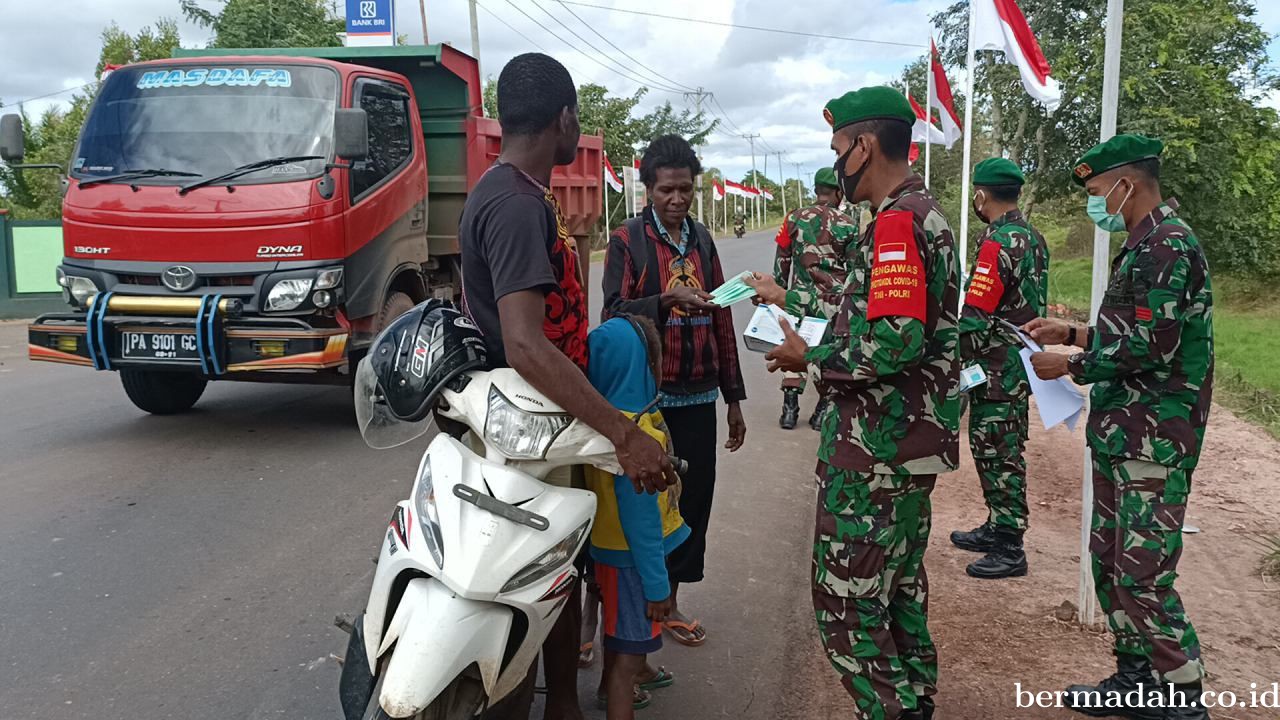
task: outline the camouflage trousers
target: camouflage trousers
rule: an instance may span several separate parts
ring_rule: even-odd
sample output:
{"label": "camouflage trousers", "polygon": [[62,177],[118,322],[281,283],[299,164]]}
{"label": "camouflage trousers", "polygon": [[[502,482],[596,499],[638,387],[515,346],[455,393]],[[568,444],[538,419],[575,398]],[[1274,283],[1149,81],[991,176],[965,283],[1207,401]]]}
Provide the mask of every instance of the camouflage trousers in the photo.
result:
{"label": "camouflage trousers", "polygon": [[845,470],[819,463],[817,473],[819,490],[813,561],[813,600],[820,634],[828,657],[854,701],[858,720],[897,720],[905,710],[916,709],[919,698],[936,694],[937,654],[927,626],[928,584],[924,561],[931,523],[931,497],[936,475],[876,474]]}
{"label": "camouflage trousers", "polygon": [[1028,398],[988,398],[982,385],[970,391],[969,430],[970,447],[982,486],[984,498],[989,513],[988,522],[994,527],[1025,532],[1028,526],[1029,513],[1026,485],[1026,463],[1023,455],[1028,433]]}
{"label": "camouflage trousers", "polygon": [[1192,471],[1094,452],[1092,461],[1094,497],[1090,552],[1097,597],[1114,635],[1116,651],[1148,657],[1163,682],[1184,683],[1199,682],[1204,675],[1198,636],[1187,617],[1179,595],[1173,586],[1182,549],[1182,530]]}

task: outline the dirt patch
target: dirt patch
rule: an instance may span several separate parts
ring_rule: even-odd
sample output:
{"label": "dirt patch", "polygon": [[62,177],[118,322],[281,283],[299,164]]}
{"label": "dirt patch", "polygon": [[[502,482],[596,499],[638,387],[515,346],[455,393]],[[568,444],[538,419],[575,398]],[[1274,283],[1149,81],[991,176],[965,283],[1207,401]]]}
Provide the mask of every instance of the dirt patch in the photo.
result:
{"label": "dirt patch", "polygon": [[[1079,717],[1065,710],[1016,708],[1016,683],[1033,692],[1058,690],[1073,682],[1094,682],[1114,670],[1109,634],[1061,619],[1063,603],[1076,604],[1080,545],[1080,504],[1083,463],[1083,429],[1042,431],[1035,416],[1027,454],[1032,519],[1027,541],[1031,574],[1025,578],[992,582],[969,579],[963,567],[977,556],[952,547],[946,538],[951,530],[972,528],[985,517],[978,480],[965,445],[961,470],[941,478],[934,496],[934,526],[927,564],[932,587],[930,624],[940,653],[940,717],[950,720],[974,720]],[[1246,700],[1253,682],[1260,692],[1280,680],[1280,586],[1264,581],[1256,572],[1263,550],[1254,540],[1261,534],[1280,532],[1280,443],[1216,405],[1207,434],[1205,454],[1196,473],[1187,521],[1202,531],[1187,535],[1178,588],[1202,641],[1211,690],[1234,692]],[[791,628],[806,635],[788,659],[797,680],[780,695],[777,718],[839,717],[849,714],[850,703],[823,657],[811,617]],[[1264,720],[1277,718],[1277,710],[1234,708],[1214,711],[1214,719]]]}

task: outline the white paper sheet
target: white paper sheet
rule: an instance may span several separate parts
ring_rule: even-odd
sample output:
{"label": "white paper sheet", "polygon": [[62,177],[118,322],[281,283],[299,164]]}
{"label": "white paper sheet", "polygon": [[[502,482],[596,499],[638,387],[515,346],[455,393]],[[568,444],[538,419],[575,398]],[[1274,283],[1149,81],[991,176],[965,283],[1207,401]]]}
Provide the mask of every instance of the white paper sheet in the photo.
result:
{"label": "white paper sheet", "polygon": [[1043,350],[1041,346],[1019,328],[1001,319],[1002,324],[1016,334],[1024,346],[1019,352],[1043,423],[1046,430],[1064,422],[1070,430],[1074,431],[1084,404],[1084,396],[1074,383],[1067,377],[1060,377],[1053,381],[1041,380],[1035,373],[1030,360],[1032,354]]}
{"label": "white paper sheet", "polygon": [[778,318],[785,318],[806,343],[810,347],[814,347],[821,343],[828,321],[820,318],[806,317],[802,319],[790,315],[777,306],[763,305],[757,307],[743,335],[746,348],[758,352],[768,352],[784,341],[785,337],[778,322]]}

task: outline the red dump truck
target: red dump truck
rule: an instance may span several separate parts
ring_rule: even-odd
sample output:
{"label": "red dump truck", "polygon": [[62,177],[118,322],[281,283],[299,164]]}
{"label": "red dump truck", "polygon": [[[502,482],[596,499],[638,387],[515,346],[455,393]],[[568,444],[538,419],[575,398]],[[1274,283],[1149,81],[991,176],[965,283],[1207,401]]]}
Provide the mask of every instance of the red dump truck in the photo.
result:
{"label": "red dump truck", "polygon": [[[90,109],[71,164],[63,209],[65,257],[56,274],[72,312],[41,315],[29,328],[30,358],[119,372],[125,391],[137,407],[156,414],[182,412],[196,403],[210,379],[344,384],[373,336],[392,318],[428,297],[454,298],[460,291],[457,227],[467,192],[499,153],[498,122],[483,117],[477,61],[446,45],[389,47],[178,51],[176,58],[114,69],[104,81]],[[558,169],[552,184],[575,236],[585,236],[599,217],[603,140],[583,135],[575,164]],[[0,121],[0,148],[10,163],[21,163],[21,122],[12,115]]]}

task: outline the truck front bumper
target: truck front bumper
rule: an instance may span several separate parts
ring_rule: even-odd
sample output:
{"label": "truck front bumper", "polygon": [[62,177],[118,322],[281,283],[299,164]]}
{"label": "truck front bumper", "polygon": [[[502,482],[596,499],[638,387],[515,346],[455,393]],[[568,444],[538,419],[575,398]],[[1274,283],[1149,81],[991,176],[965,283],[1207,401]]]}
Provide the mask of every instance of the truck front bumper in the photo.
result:
{"label": "truck front bumper", "polygon": [[93,297],[86,312],[43,314],[29,326],[29,356],[32,360],[88,366],[102,371],[132,368],[194,372],[213,378],[252,373],[294,373],[335,372],[347,363],[348,330],[343,327],[316,327],[301,318],[239,317],[239,304],[214,295],[185,298],[118,296],[107,293]]}

